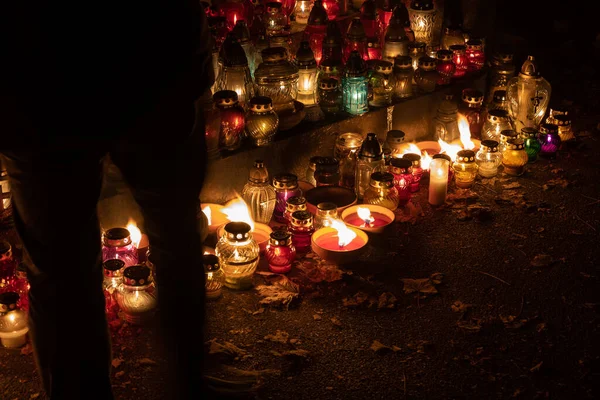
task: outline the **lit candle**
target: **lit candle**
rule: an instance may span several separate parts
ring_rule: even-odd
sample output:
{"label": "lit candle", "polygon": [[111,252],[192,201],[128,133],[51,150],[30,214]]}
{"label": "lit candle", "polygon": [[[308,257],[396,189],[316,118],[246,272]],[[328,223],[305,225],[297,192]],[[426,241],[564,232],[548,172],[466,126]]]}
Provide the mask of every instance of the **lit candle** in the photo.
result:
{"label": "lit candle", "polygon": [[337,264],[343,264],[356,261],[358,256],[363,252],[368,242],[368,237],[366,233],[353,227],[348,227],[341,220],[333,219],[331,227],[325,227],[320,229],[313,234],[312,241],[312,248],[315,253],[325,260]]}
{"label": "lit candle", "polygon": [[395,217],[394,213],[390,210],[382,206],[371,204],[363,204],[349,207],[342,212],[342,219],[346,224],[366,232],[377,233],[381,233],[384,229],[387,226],[393,222]]}
{"label": "lit candle", "polygon": [[0,342],[4,347],[11,348],[20,347],[25,344],[28,331],[27,319],[27,313],[17,308],[17,304],[19,300],[19,295],[14,292],[5,292],[0,295]]}
{"label": "lit candle", "polygon": [[445,203],[447,193],[449,161],[441,158],[436,158],[431,161],[430,166],[429,202],[431,205],[441,205]]}

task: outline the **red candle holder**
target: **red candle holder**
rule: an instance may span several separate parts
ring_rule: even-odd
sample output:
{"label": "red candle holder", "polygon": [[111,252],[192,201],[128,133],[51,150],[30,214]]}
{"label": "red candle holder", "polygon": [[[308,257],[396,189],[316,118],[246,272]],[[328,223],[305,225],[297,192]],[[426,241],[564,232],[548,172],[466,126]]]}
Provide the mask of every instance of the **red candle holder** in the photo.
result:
{"label": "red candle holder", "polygon": [[485,56],[483,48],[483,44],[481,40],[477,39],[471,39],[466,44],[466,54],[468,61],[468,67],[467,67],[469,71],[478,71],[482,69],[485,63]]}
{"label": "red candle holder", "polygon": [[363,254],[367,248],[368,238],[366,233],[354,227],[346,227],[357,235],[348,245],[341,247],[339,243],[338,231],[334,228],[330,227],[326,227],[320,229],[313,234],[311,247],[313,251],[323,259],[329,262],[340,265],[352,262],[356,262],[359,256]]}
{"label": "red candle holder", "polygon": [[266,247],[265,254],[269,264],[269,269],[275,273],[286,273],[290,272],[292,263],[296,257],[296,250],[291,240],[291,236],[289,232],[284,230],[278,230],[271,233],[269,242]]}
{"label": "red candle holder", "polygon": [[454,75],[456,70],[456,66],[452,60],[453,59],[453,55],[452,51],[448,50],[439,50],[437,53],[438,64],[436,65],[436,69],[439,75],[439,78],[437,82],[438,85],[448,85],[451,83],[451,79]]}
{"label": "red candle holder", "polygon": [[466,75],[468,68],[469,63],[468,59],[466,55],[466,45],[452,45],[449,49],[453,52],[453,56],[452,60],[456,67],[456,69],[453,75],[453,78],[460,78]]}
{"label": "red candle holder", "polygon": [[[395,216],[394,212],[387,208],[382,206],[371,204],[362,204],[349,207],[342,212],[341,217],[344,222],[348,225],[366,232],[373,233],[380,233],[395,220]],[[359,215],[359,209],[366,209],[370,212],[366,213],[369,217]]]}
{"label": "red candle holder", "polygon": [[230,31],[236,24],[238,20],[244,20],[248,21],[246,14],[246,7],[243,2],[239,1],[230,0],[220,4],[218,8],[221,16],[225,17],[227,22],[227,26]]}
{"label": "red candle holder", "polygon": [[308,41],[312,51],[318,66],[320,64],[323,54],[323,42],[327,32],[328,17],[321,0],[315,0],[314,4],[309,16],[307,25],[304,32],[304,40]]}
{"label": "red candle holder", "polygon": [[328,18],[331,22],[331,20],[335,20],[339,14],[340,8],[339,0],[323,0],[323,6],[327,13]]}

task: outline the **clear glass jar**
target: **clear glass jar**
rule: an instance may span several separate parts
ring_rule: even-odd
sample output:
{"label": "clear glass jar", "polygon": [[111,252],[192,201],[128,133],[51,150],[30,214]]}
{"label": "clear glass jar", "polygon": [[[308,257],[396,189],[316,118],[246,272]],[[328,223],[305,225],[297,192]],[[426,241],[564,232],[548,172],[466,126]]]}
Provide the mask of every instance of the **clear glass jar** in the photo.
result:
{"label": "clear glass jar", "polygon": [[422,42],[417,42],[413,41],[408,43],[409,56],[411,57],[413,70],[417,70],[420,57],[421,58],[427,56],[426,51],[426,43]]}
{"label": "clear glass jar", "polygon": [[151,319],[157,306],[157,292],[150,269],[144,265],[134,265],[125,268],[123,272],[123,282],[119,285],[116,296],[118,304],[123,313],[124,320],[132,324],[141,324]]}
{"label": "clear glass jar", "polygon": [[8,241],[4,240],[0,240],[0,292],[11,286],[16,276],[17,264],[13,257],[12,247]]}
{"label": "clear glass jar", "polygon": [[520,131],[524,127],[538,127],[548,107],[551,93],[551,86],[541,75],[538,68],[534,56],[529,56],[522,66],[521,70],[518,76],[511,79],[507,85],[507,96],[510,116],[514,122],[516,131]]}
{"label": "clear glass jar", "polygon": [[295,19],[296,23],[303,25],[307,24],[311,9],[313,5],[311,0],[297,0],[294,11]]}
{"label": "clear glass jar", "polygon": [[471,150],[462,150],[457,153],[457,158],[452,167],[454,171],[455,181],[457,188],[471,188],[474,182],[478,172],[478,165],[475,161],[475,153]]}
{"label": "clear glass jar", "polygon": [[515,67],[513,64],[505,63],[492,65],[490,69],[488,96],[489,100],[487,101],[492,101],[495,92],[501,90],[506,91],[509,80],[513,78],[515,73]]}
{"label": "clear glass jar", "polygon": [[282,4],[277,2],[267,2],[266,5],[266,15],[264,19],[264,23],[266,31],[267,36],[272,36],[283,32],[287,24],[287,16],[283,12],[282,8]]}
{"label": "clear glass jar", "polygon": [[241,290],[251,288],[253,276],[258,264],[260,249],[258,245],[251,235],[251,226],[243,222],[228,222],[224,228],[224,234],[219,240],[215,248],[215,253],[219,259],[219,263],[225,275],[225,286],[231,289],[237,289]]}
{"label": "clear glass jar", "polygon": [[521,130],[520,138],[524,140],[525,150],[528,156],[528,162],[531,163],[535,162],[541,149],[541,145],[538,139],[538,133],[537,129],[533,128],[528,128],[526,127]]}
{"label": "clear glass jar", "polygon": [[318,65],[320,63],[323,57],[323,46],[327,31],[327,27],[328,17],[321,0],[315,0],[309,16],[307,25],[304,31],[303,41],[304,40],[308,41]]}
{"label": "clear glass jar", "polygon": [[413,181],[412,161],[402,158],[394,158],[390,161],[390,165],[388,170],[393,176],[393,183],[398,195],[399,200],[398,205],[403,206],[409,202],[411,198],[411,188]]}
{"label": "clear glass jar", "polygon": [[322,43],[322,57],[318,65],[326,64],[335,67],[339,70],[343,69],[343,48],[344,40],[336,21],[329,21],[327,25],[325,36]]}
{"label": "clear glass jar", "polygon": [[483,48],[483,44],[481,40],[477,39],[471,39],[466,42],[466,54],[468,61],[468,70],[473,72],[481,70],[485,64],[485,56]]}
{"label": "clear glass jar", "polygon": [[521,176],[525,171],[525,166],[528,162],[528,156],[526,152],[523,139],[517,138],[508,141],[502,154],[502,163],[506,174],[514,176]]}
{"label": "clear glass jar", "polygon": [[558,131],[558,126],[554,124],[544,123],[540,126],[538,138],[541,145],[539,156],[543,158],[550,159],[555,159],[561,144],[561,140]]}
{"label": "clear glass jar", "polygon": [[413,88],[414,70],[412,64],[412,59],[408,56],[400,56],[395,58],[393,71],[395,83],[394,84],[393,97],[396,99],[405,99],[413,96]]}
{"label": "clear glass jar", "polygon": [[304,255],[310,251],[311,247],[311,239],[314,232],[313,217],[311,213],[307,211],[297,211],[292,214],[292,221],[290,227],[292,242],[298,255]]}
{"label": "clear glass jar", "polygon": [[518,138],[518,133],[511,129],[507,129],[500,132],[500,138],[498,148],[501,153],[503,153],[506,147],[508,142],[510,141]]}
{"label": "clear glass jar", "polygon": [[284,217],[289,226],[290,223],[291,225],[292,215],[295,211],[307,211],[307,202],[305,197],[301,196],[295,196],[288,199],[286,203],[286,210],[284,213]]}
{"label": "clear glass jar", "polygon": [[4,348],[17,348],[25,345],[27,338],[27,334],[29,330],[28,325],[28,314],[18,307],[19,299],[19,295],[11,291],[0,293],[0,342]]}
{"label": "clear glass jar", "polygon": [[367,37],[362,23],[359,17],[354,17],[350,23],[346,34],[346,38],[344,43],[343,60],[346,64],[350,59],[351,55],[355,50],[363,60],[368,60],[369,58],[367,50]]}
{"label": "clear glass jar", "polygon": [[273,111],[272,102],[269,97],[261,96],[257,96],[250,99],[249,109],[245,117],[245,130],[248,137],[252,139],[254,145],[260,147],[269,145],[273,139],[278,130],[279,124],[279,116]]}
{"label": "clear glass jar", "polygon": [[463,33],[461,29],[454,29],[450,27],[446,27],[442,33],[441,42],[441,48],[444,50],[450,50],[451,45],[464,45],[465,43]]}
{"label": "clear glass jar", "polygon": [[398,56],[408,56],[409,52],[408,48],[409,42],[404,29],[403,22],[400,18],[391,18],[390,22],[385,33],[383,52],[383,59],[392,62]]}
{"label": "clear glass jar", "polygon": [[298,91],[297,100],[301,102],[306,106],[311,106],[316,104],[317,80],[317,64],[312,50],[311,49],[308,41],[302,41],[296,55],[296,64],[299,70]]}
{"label": "clear glass jar", "polygon": [[317,205],[317,212],[314,219],[314,224],[315,230],[325,227],[331,226],[331,219],[338,219],[338,215],[337,204],[330,202],[322,202]]}
{"label": "clear glass jar", "polygon": [[375,133],[368,133],[366,138],[363,142],[359,151],[356,164],[355,185],[355,191],[359,200],[362,200],[363,197],[370,184],[371,175],[376,172],[383,172],[385,169],[385,165],[383,157],[383,153],[380,145]]}
{"label": "clear glass jar", "polygon": [[385,140],[383,146],[384,150],[389,149],[389,157],[391,158],[395,157],[400,158],[405,149],[405,139],[406,133],[400,130],[391,130],[386,133]]}
{"label": "clear glass jar", "polygon": [[[250,32],[246,21],[242,20],[238,20],[235,26],[232,31],[232,34],[236,36],[239,42],[245,53],[247,61],[247,65],[249,69],[251,77],[250,84],[253,84],[252,79],[254,76],[254,72],[257,66],[255,58],[256,56],[256,50],[254,45],[251,39]],[[246,103],[244,99],[243,103]]]}
{"label": "clear glass jar", "polygon": [[126,267],[134,265],[138,263],[138,252],[130,236],[130,232],[125,228],[118,227],[109,229],[104,233],[103,237],[102,258],[103,262],[112,259],[118,259],[123,261]]}
{"label": "clear glass jar", "polygon": [[334,151],[334,157],[341,161],[345,158],[351,153],[357,153],[361,146],[363,141],[362,134],[348,132],[346,133],[339,134],[336,140]]}
{"label": "clear glass jar", "polygon": [[391,62],[379,60],[375,68],[375,72],[371,77],[369,81],[369,88],[371,96],[369,96],[369,105],[375,107],[385,107],[392,104],[392,97],[395,84],[392,69],[393,66]]}
{"label": "clear glass jar", "polygon": [[340,181],[339,160],[335,158],[331,157],[320,157],[316,163],[314,176],[317,187],[324,186],[338,186]]}
{"label": "clear glass jar", "polygon": [[551,120],[553,124],[557,125],[558,129],[558,133],[560,137],[562,143],[570,142],[576,140],[572,129],[571,122],[571,118],[567,115],[557,115],[552,118],[548,118],[548,120]]}
{"label": "clear glass jar", "polygon": [[481,136],[482,140],[495,140],[500,142],[500,133],[504,130],[508,130],[512,129],[508,115],[507,111],[496,109],[489,111],[487,115],[487,119],[484,123],[482,129]]}
{"label": "clear glass jar", "polygon": [[439,75],[439,78],[437,82],[438,85],[449,85],[454,74],[456,69],[456,67],[452,60],[453,56],[452,51],[448,50],[439,50],[437,53],[437,64],[436,69]]}
{"label": "clear glass jar", "polygon": [[279,115],[284,112],[293,112],[295,109],[294,101],[298,93],[298,86],[299,72],[298,67],[288,61],[288,54],[286,49],[282,47],[271,47],[262,51],[263,62],[258,67],[255,74],[257,89],[259,95],[271,98],[274,111]]}
{"label": "clear glass jar", "polygon": [[481,139],[481,132],[484,121],[482,117],[483,110],[482,109],[483,101],[484,97],[482,92],[478,90],[469,88],[462,91],[462,100],[461,107],[459,107],[459,112],[466,118],[469,123],[469,127],[472,138]]}
{"label": "clear glass jar", "polygon": [[321,109],[326,114],[330,114],[334,115],[339,113],[342,108],[342,92],[338,80],[333,78],[327,78],[323,79],[319,79],[319,87],[318,91],[317,102]]}
{"label": "clear glass jar", "polygon": [[351,115],[360,115],[365,114],[368,110],[368,79],[366,75],[366,65],[358,52],[353,51],[349,58],[342,80],[344,110]]}
{"label": "clear glass jar", "polygon": [[436,84],[439,78],[439,74],[436,70],[436,60],[430,57],[426,56],[420,58],[417,70],[415,71],[414,78],[417,85],[418,91],[422,93],[430,93],[435,90]]}
{"label": "clear glass jar", "polygon": [[460,78],[465,76],[467,72],[468,66],[468,60],[466,54],[466,45],[451,45],[450,49],[453,53],[453,61],[455,65],[455,71],[453,77],[456,78]]}
{"label": "clear glass jar", "polygon": [[434,28],[437,11],[433,0],[413,0],[408,8],[410,19],[410,24],[411,28],[414,33],[416,41],[424,42],[428,45],[432,45],[434,38]]}
{"label": "clear glass jar", "polygon": [[481,177],[486,178],[491,178],[497,175],[498,169],[502,162],[502,153],[498,149],[498,142],[494,140],[485,140],[481,142],[481,146],[476,155],[476,162],[479,167],[478,172]]}
{"label": "clear glass jar", "polygon": [[412,173],[413,177],[412,181],[410,185],[410,189],[411,193],[419,192],[420,186],[420,182],[422,178],[424,171],[421,165],[421,155],[414,153],[405,153],[401,158],[409,160],[412,164]]}
{"label": "clear glass jar", "polygon": [[287,273],[291,271],[292,263],[296,257],[296,251],[295,247],[292,243],[290,231],[282,230],[276,230],[271,233],[270,236],[269,242],[266,247],[265,255],[268,262],[270,271],[274,273],[283,274]]}
{"label": "clear glass jar", "polygon": [[378,171],[371,174],[369,186],[365,192],[363,202],[367,204],[372,204],[381,206],[389,209],[393,211],[397,209],[400,201],[399,195],[393,181],[394,177],[391,173]]}
{"label": "clear glass jar", "polygon": [[276,198],[275,208],[273,213],[273,217],[277,222],[286,223],[287,221],[284,216],[288,199],[295,196],[302,196],[302,191],[298,185],[298,179],[296,175],[285,173],[273,176],[273,187],[275,188]]}
{"label": "clear glass jar", "polygon": [[318,161],[323,157],[319,156],[312,156],[309,160],[308,166],[305,173],[305,181],[309,183],[314,187],[316,187],[315,173],[316,169],[316,165]]}
{"label": "clear glass jar", "polygon": [[205,277],[205,295],[206,299],[211,300],[218,299],[222,294],[222,288],[225,283],[225,275],[219,264],[219,259],[216,255],[210,254],[203,254],[203,262]]}
{"label": "clear glass jar", "polygon": [[118,307],[116,296],[116,292],[119,286],[123,281],[123,272],[125,268],[125,264],[122,260],[116,259],[112,259],[103,262],[103,277],[104,275],[102,286],[105,299],[105,308],[109,320],[115,319],[117,317]]}
{"label": "clear glass jar", "polygon": [[272,217],[276,201],[276,196],[275,189],[270,185],[269,178],[269,173],[262,160],[256,160],[253,166],[250,170],[248,180],[242,191],[241,196],[248,206],[253,220],[261,223],[268,224]]}
{"label": "clear glass jar", "polygon": [[461,137],[458,127],[458,108],[453,96],[451,94],[447,94],[440,104],[437,110],[437,114],[433,120],[434,138],[443,140],[449,143]]}
{"label": "clear glass jar", "polygon": [[221,68],[215,82],[215,94],[220,91],[234,91],[237,95],[237,99],[243,107],[254,95],[254,87],[247,58],[244,50],[240,43],[234,36],[230,34],[225,41],[221,49],[220,54]]}

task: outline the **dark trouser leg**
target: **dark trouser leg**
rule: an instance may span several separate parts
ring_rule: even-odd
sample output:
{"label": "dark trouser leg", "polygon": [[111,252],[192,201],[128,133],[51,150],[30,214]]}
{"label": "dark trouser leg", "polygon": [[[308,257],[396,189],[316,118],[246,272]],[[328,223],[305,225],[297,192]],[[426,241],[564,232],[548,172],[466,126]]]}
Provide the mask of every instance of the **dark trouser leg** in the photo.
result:
{"label": "dark trouser leg", "polygon": [[[193,104],[171,101],[156,108],[154,112],[141,120],[133,132],[129,134],[111,154],[112,159],[132,188],[134,196],[141,208],[150,242],[151,260],[156,267],[159,305],[159,318],[164,346],[169,360],[168,370],[170,382],[167,392],[168,398],[187,399],[201,399],[204,304],[204,273],[202,263],[202,248],[197,220],[199,208],[199,196],[205,169],[204,135],[191,135],[194,118]],[[194,131],[203,133],[203,128]]]}
{"label": "dark trouser leg", "polygon": [[111,399],[110,372],[110,345],[104,310],[104,299],[101,287],[102,275],[100,260],[100,235],[96,211],[101,184],[101,151],[54,151],[6,153],[4,161],[10,177],[15,225],[33,263],[28,274],[30,282],[30,333],[38,366],[46,391],[51,399],[79,399],[86,398]]}

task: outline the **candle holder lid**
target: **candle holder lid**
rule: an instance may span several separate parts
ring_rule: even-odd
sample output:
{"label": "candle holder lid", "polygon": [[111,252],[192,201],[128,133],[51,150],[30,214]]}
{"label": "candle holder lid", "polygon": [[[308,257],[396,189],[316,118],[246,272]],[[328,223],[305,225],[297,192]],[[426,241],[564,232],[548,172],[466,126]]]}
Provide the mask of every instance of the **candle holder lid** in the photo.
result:
{"label": "candle holder lid", "polygon": [[437,60],[431,57],[427,56],[423,56],[418,59],[418,68],[420,68],[424,70],[431,70],[435,69],[437,61]]}
{"label": "candle holder lid", "polygon": [[316,68],[317,64],[314,55],[313,51],[310,46],[308,41],[302,41],[298,50],[296,54],[296,62],[297,66],[301,69],[309,69]]}
{"label": "candle holder lid", "polygon": [[119,247],[126,246],[132,243],[130,236],[130,232],[125,228],[119,227],[111,228],[106,231],[103,236],[103,242],[105,246],[112,247]]}
{"label": "candle holder lid", "polygon": [[558,126],[567,126],[571,124],[571,119],[568,115],[562,114],[558,115],[553,116],[553,123]]}
{"label": "candle holder lid", "polygon": [[348,40],[353,41],[366,41],[366,35],[364,27],[359,17],[354,17],[351,22],[348,28],[346,36]]}
{"label": "candle holder lid", "polygon": [[312,8],[308,18],[308,25],[315,26],[323,26],[328,24],[328,18],[327,13],[325,9],[321,0],[315,0]]}
{"label": "candle holder lid", "polygon": [[375,1],[373,0],[365,0],[360,8],[361,15],[364,19],[375,20],[377,17],[377,6]]}
{"label": "candle holder lid", "polygon": [[339,67],[334,61],[330,60],[325,60],[320,63],[319,68],[321,72],[328,74],[337,73]]}
{"label": "candle holder lid", "polygon": [[462,150],[457,153],[457,157],[456,162],[469,163],[475,162],[475,155],[474,151],[470,150]]}
{"label": "candle holder lid", "polygon": [[286,210],[291,213],[298,211],[306,210],[307,208],[306,203],[306,198],[302,196],[294,196],[290,198],[289,198],[286,203]]}
{"label": "candle holder lid", "polygon": [[282,4],[278,2],[272,1],[274,2],[268,2],[265,4],[267,13],[276,13],[281,12],[282,6]]}
{"label": "candle holder lid", "polygon": [[358,157],[362,159],[368,159],[373,161],[382,160],[382,151],[381,146],[377,138],[375,133],[368,133],[366,139],[363,141],[358,154]]}
{"label": "candle holder lid", "polygon": [[528,56],[527,60],[523,64],[520,71],[519,76],[523,78],[537,78],[541,76],[537,63],[534,56]]}
{"label": "candle holder lid", "polygon": [[442,159],[446,160],[451,163],[452,161],[452,160],[450,156],[444,153],[439,153],[432,156],[432,159]]}
{"label": "candle holder lid", "polygon": [[487,116],[487,120],[493,123],[497,123],[501,121],[507,121],[509,117],[507,111],[502,109],[493,109],[491,110],[490,110]]}
{"label": "candle holder lid", "polygon": [[392,71],[393,65],[391,62],[382,60],[378,60],[378,62],[375,67],[376,72],[382,73],[385,74],[390,74]]}
{"label": "candle holder lid", "polygon": [[493,53],[492,57],[492,61],[495,65],[510,64],[512,63],[514,58],[514,54],[511,52],[505,49],[498,49]]}
{"label": "candle holder lid", "polygon": [[413,163],[412,161],[404,158],[392,158],[390,161],[391,168],[393,173],[400,174],[405,174],[413,172],[411,171]]}
{"label": "candle holder lid", "polygon": [[525,138],[536,138],[538,134],[538,130],[532,127],[523,127],[521,131],[521,136]]}
{"label": "candle holder lid", "polygon": [[329,212],[333,211],[337,211],[337,206],[335,203],[331,202],[322,202],[317,204],[317,211]]}
{"label": "candle holder lid", "polygon": [[394,59],[394,66],[395,68],[406,69],[412,69],[412,58],[409,56],[396,56]]}
{"label": "candle holder lid", "polygon": [[286,246],[291,243],[291,233],[286,230],[276,230],[272,232],[271,231],[270,236],[269,242],[271,245],[278,246]]}
{"label": "candle holder lid", "polygon": [[466,52],[466,46],[461,44],[455,44],[457,45],[452,45],[448,48],[454,53],[462,53]]}
{"label": "candle holder lid", "polygon": [[389,0],[389,6],[392,10],[392,18],[400,19],[403,23],[409,21],[409,13],[407,8],[404,3],[400,0]]}
{"label": "candle holder lid", "polygon": [[213,102],[218,106],[225,106],[227,107],[232,106],[238,103],[238,96],[237,92],[230,90],[222,90],[214,93],[213,98]]}
{"label": "candle holder lid", "polygon": [[0,313],[4,313],[18,309],[17,308],[17,304],[20,297],[18,293],[9,291],[10,292],[5,292],[0,294]]}
{"label": "candle holder lid", "polygon": [[125,267],[125,262],[119,259],[111,259],[103,262],[103,270],[105,271],[105,275],[108,273],[113,273],[117,271],[119,271]]}
{"label": "candle holder lid", "polygon": [[319,162],[322,157],[323,156],[311,156],[309,160],[309,167],[312,169],[316,169],[316,166],[318,162]]}
{"label": "candle holder lid", "polygon": [[483,152],[492,153],[497,152],[499,143],[495,140],[485,140],[481,141],[481,149]]}
{"label": "candle holder lid", "polygon": [[284,173],[273,176],[273,186],[277,189],[290,190],[298,188],[298,179],[296,175],[289,173]]}
{"label": "candle holder lid", "polygon": [[388,145],[388,146],[393,147],[398,146],[405,142],[405,136],[406,136],[404,132],[400,130],[389,130],[386,134],[386,138],[385,140]]}
{"label": "candle holder lid", "polygon": [[479,39],[471,39],[466,42],[466,46],[467,50],[482,50],[483,48],[483,42]]}
{"label": "candle holder lid", "polygon": [[240,222],[236,221],[227,223],[224,227],[225,234],[224,235],[227,239],[236,242],[249,240],[251,236],[251,226],[244,222]]}
{"label": "candle holder lid", "polygon": [[539,133],[547,135],[548,134],[558,134],[558,126],[555,124],[548,123],[544,123],[540,125]]}
{"label": "candle holder lid", "polygon": [[301,211],[296,211],[292,213],[291,218],[291,222],[292,226],[297,227],[308,227],[312,226],[313,221],[313,217],[311,213],[305,210],[299,210]]}
{"label": "candle holder lid", "polygon": [[219,270],[220,269],[220,265],[219,260],[217,256],[212,254],[206,254],[204,255],[203,256],[203,263],[205,272],[214,272]]}
{"label": "candle holder lid", "polygon": [[421,155],[416,153],[406,153],[401,157],[408,160],[412,163],[413,167],[420,167],[421,161]]}
{"label": "candle holder lid", "polygon": [[420,53],[424,53],[426,49],[426,44],[425,42],[413,41],[415,42],[410,42],[408,45],[410,55],[419,55]]}
{"label": "candle holder lid", "polygon": [[152,282],[151,271],[146,265],[139,264],[131,266],[125,268],[123,272],[124,280],[124,284],[131,286],[141,286],[146,285]]}
{"label": "candle holder lid", "polygon": [[347,132],[339,134],[336,140],[336,146],[343,147],[347,149],[354,150],[358,149],[362,146],[363,139],[362,135],[358,133]]}
{"label": "candle holder lid", "polygon": [[241,43],[246,43],[250,42],[251,38],[250,32],[247,24],[245,20],[237,20],[235,26],[233,27],[232,32],[239,41]]}
{"label": "candle holder lid", "polygon": [[441,61],[452,61],[453,56],[453,52],[450,50],[438,50],[437,53],[437,59]]}
{"label": "candle holder lid", "polygon": [[272,98],[265,96],[255,96],[250,100],[249,105],[250,110],[254,112],[267,112],[272,110]]}
{"label": "candle holder lid", "polygon": [[316,160],[316,170],[328,170],[337,171],[339,168],[339,161],[337,158],[333,157],[329,157],[323,156]]}
{"label": "candle holder lid", "polygon": [[493,92],[493,102],[498,103],[502,103],[506,101],[507,100],[506,91],[507,90],[498,90]]}
{"label": "candle holder lid", "polygon": [[551,105],[549,109],[549,115],[553,116],[554,117],[560,115],[567,115],[569,114],[569,110],[566,106],[556,105]]}
{"label": "candle holder lid", "polygon": [[393,180],[394,178],[392,174],[388,172],[373,172],[370,177],[370,186],[377,188],[389,188],[393,187]]}
{"label": "candle holder lid", "polygon": [[221,49],[219,53],[219,57],[222,61],[225,67],[239,67],[248,66],[248,61],[245,52],[238,39],[233,32],[228,34],[225,40],[222,45]]}
{"label": "candle holder lid", "polygon": [[522,139],[516,138],[514,139],[508,140],[506,144],[507,149],[512,150],[523,150],[524,148],[524,140]]}
{"label": "candle holder lid", "polygon": [[[263,62],[268,62],[272,63],[277,62],[288,59],[288,53],[286,47],[269,47],[261,51],[261,55],[263,59]],[[279,2],[275,4],[280,4]]]}
{"label": "candle holder lid", "polygon": [[255,160],[253,167],[250,169],[248,181],[259,184],[264,184],[269,182],[269,176],[268,171],[264,164],[263,160]]}
{"label": "candle holder lid", "polygon": [[433,0],[413,0],[410,4],[410,8],[414,10],[423,11],[429,11],[434,10],[434,4]]}
{"label": "candle holder lid", "polygon": [[480,91],[475,89],[469,88],[462,90],[462,98],[463,102],[468,103],[466,104],[478,105],[482,104],[484,97],[483,92]]}
{"label": "candle holder lid", "polygon": [[500,133],[501,142],[503,140],[505,141],[517,138],[518,136],[517,132],[511,129],[506,129],[508,130],[502,130]]}
{"label": "candle holder lid", "polygon": [[320,81],[320,88],[326,90],[332,90],[337,88],[338,87],[338,83],[337,79],[333,78],[327,78]]}
{"label": "candle holder lid", "polygon": [[[377,49],[381,48],[381,45],[378,38],[374,37],[370,37],[368,38],[367,39],[367,47],[371,49]],[[375,60],[378,61],[384,61],[382,60]]]}
{"label": "candle holder lid", "polygon": [[362,57],[358,51],[354,50],[351,53],[347,62],[345,71],[345,75],[350,77],[355,76],[362,76],[366,73],[367,69],[366,64]]}

